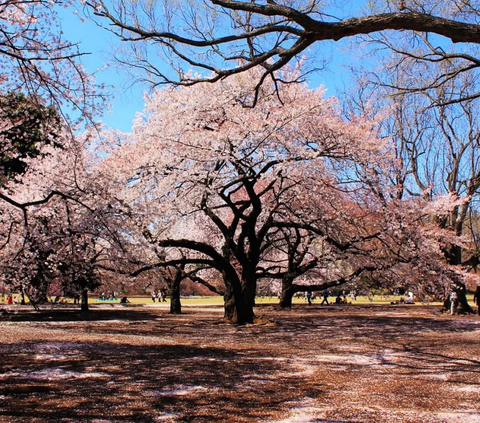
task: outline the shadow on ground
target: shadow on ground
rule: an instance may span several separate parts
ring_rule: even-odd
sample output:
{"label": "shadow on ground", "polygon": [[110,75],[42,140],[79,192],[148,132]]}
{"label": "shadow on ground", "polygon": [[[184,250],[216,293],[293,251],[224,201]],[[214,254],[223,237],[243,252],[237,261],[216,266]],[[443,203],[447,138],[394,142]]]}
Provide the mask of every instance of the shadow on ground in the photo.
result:
{"label": "shadow on ground", "polygon": [[279,311],[272,307],[257,308],[257,312],[276,324],[237,326],[221,323],[219,315],[206,310],[190,311],[188,315],[170,316],[165,310],[136,308],[95,310],[87,316],[75,312],[56,310],[43,313],[19,312],[0,323],[0,421],[11,422],[271,422],[330,422],[357,423],[378,422],[471,423],[480,421],[480,320],[476,317],[442,316],[437,311],[425,308],[357,307],[315,307],[296,307],[290,311]]}

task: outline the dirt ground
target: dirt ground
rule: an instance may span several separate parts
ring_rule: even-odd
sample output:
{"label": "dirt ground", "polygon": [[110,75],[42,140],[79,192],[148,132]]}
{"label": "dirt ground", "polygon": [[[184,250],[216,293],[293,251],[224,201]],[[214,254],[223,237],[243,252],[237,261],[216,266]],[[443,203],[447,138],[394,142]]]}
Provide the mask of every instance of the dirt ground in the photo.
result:
{"label": "dirt ground", "polygon": [[222,322],[222,310],[217,307],[188,307],[181,316],[170,316],[166,308],[124,306],[94,306],[87,317],[71,309],[46,309],[40,314],[18,306],[0,316],[0,422],[153,422],[253,422],[276,423],[346,422],[429,423],[449,422],[468,423],[480,422],[480,316],[443,316],[437,308],[420,306],[296,306],[290,311],[280,311],[271,306],[257,307],[256,314],[264,316],[267,323],[239,327]]}

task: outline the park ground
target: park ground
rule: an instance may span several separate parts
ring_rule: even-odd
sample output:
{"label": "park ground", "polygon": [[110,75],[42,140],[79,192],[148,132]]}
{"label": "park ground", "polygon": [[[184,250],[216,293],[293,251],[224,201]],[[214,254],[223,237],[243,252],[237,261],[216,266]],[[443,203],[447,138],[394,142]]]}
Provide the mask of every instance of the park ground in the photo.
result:
{"label": "park ground", "polygon": [[39,313],[26,306],[2,306],[4,311],[0,317],[0,422],[90,422],[95,423],[146,422],[175,422],[350,423],[376,422],[401,423],[480,423],[480,317],[476,315],[454,316],[442,314],[438,305],[391,305],[387,302],[370,303],[361,301],[352,305],[320,306],[318,301],[311,306],[299,302],[289,311],[278,310],[272,303],[260,303],[255,312],[261,317],[255,325],[235,326],[222,321],[223,311],[219,304],[200,303],[184,301],[184,315],[168,315],[168,306],[137,301],[124,306],[117,304],[92,304],[90,314],[82,314],[71,306],[48,306]]}

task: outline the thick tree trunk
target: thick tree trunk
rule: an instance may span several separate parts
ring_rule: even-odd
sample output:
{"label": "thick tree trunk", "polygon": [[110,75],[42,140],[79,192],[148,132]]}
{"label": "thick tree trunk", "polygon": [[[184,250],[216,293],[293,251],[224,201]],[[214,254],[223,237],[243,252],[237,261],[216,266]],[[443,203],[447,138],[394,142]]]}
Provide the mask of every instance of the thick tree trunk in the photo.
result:
{"label": "thick tree trunk", "polygon": [[81,311],[84,312],[89,312],[88,297],[88,291],[87,289],[83,289],[82,291],[81,298]]}
{"label": "thick tree trunk", "polygon": [[175,275],[170,284],[170,289],[171,293],[170,297],[171,301],[170,306],[170,314],[181,314],[181,305],[180,292],[180,288],[182,277],[182,271],[176,269]]}
{"label": "thick tree trunk", "polygon": [[256,289],[257,285],[255,276],[249,275],[248,279],[243,281],[242,287],[244,302],[246,321],[248,323],[253,323],[255,318],[254,308],[255,306],[256,293]]}
{"label": "thick tree trunk", "polygon": [[290,308],[292,307],[293,297],[295,293],[294,289],[289,288],[291,289],[282,289],[280,301],[279,306],[282,308]]}
{"label": "thick tree trunk", "polygon": [[175,292],[172,290],[171,296],[170,301],[171,299],[170,308],[170,314],[181,314],[182,312],[181,306],[180,293]]}
{"label": "thick tree trunk", "polygon": [[255,307],[256,291],[257,286],[256,273],[256,264],[250,262],[248,266],[243,266],[241,285],[241,293],[243,300],[237,307],[238,309],[241,303],[242,309],[242,313],[244,321],[238,323],[253,323],[255,318],[254,307]]}
{"label": "thick tree trunk", "polygon": [[238,318],[237,305],[235,301],[235,299],[233,295],[229,290],[227,288],[224,297],[224,319],[228,321],[233,323],[237,323],[238,322]]}
{"label": "thick tree trunk", "polygon": [[282,280],[282,288],[279,306],[282,308],[291,308],[292,306],[293,297],[296,292],[293,288],[293,279],[289,277],[285,276]]}
{"label": "thick tree trunk", "polygon": [[460,313],[474,313],[474,312],[473,308],[469,305],[466,295],[467,290],[466,289],[465,285],[462,283],[456,282],[457,286],[458,287],[454,290],[457,294],[458,307],[457,311]]}
{"label": "thick tree trunk", "polygon": [[294,293],[290,291],[282,291],[280,300],[279,305],[281,308],[286,309],[290,308],[292,307],[293,297]]}
{"label": "thick tree trunk", "polygon": [[[472,308],[469,304],[466,295],[467,291],[464,283],[457,280],[455,280],[453,290],[457,295],[457,301],[458,303],[457,312],[462,313],[472,313],[474,312]],[[457,246],[452,246],[446,253],[447,261],[452,265],[457,266],[462,264],[462,251],[461,247]]]}
{"label": "thick tree trunk", "polygon": [[246,305],[245,301],[240,283],[238,279],[232,280],[225,275],[224,278],[226,288],[224,298],[224,318],[228,321],[232,323],[240,324],[253,323],[254,314],[252,305]]}

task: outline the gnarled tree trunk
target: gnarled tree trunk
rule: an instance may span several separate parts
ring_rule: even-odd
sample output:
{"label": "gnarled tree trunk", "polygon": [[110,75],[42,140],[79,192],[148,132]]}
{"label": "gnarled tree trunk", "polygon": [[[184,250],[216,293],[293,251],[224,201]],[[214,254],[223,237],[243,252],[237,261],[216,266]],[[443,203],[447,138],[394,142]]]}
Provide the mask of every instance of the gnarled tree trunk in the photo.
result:
{"label": "gnarled tree trunk", "polygon": [[224,273],[224,279],[226,288],[224,298],[224,318],[228,321],[232,323],[240,324],[253,323],[254,316],[253,309],[253,305],[245,302],[244,294],[239,280],[236,274],[230,278]]}
{"label": "gnarled tree trunk", "polygon": [[293,281],[294,280],[289,277],[284,277],[282,280],[282,287],[280,301],[279,306],[282,308],[290,308],[292,307],[293,297],[297,291],[293,288]]}

